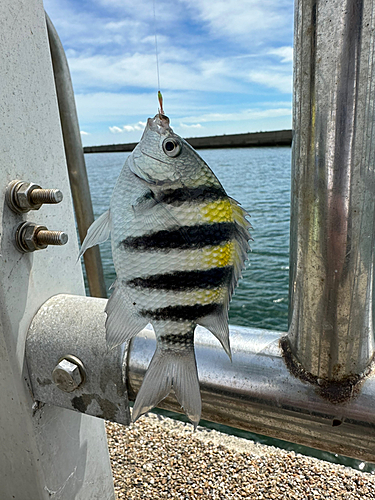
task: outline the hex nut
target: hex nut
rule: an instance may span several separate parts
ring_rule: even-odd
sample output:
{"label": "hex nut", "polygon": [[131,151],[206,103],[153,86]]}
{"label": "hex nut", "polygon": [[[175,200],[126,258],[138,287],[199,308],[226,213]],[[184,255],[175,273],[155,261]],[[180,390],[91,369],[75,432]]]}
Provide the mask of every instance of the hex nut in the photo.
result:
{"label": "hex nut", "polygon": [[64,358],[57,365],[54,369],[52,373],[52,379],[53,381],[59,389],[65,392],[72,392],[78,388],[83,382],[84,378],[78,365]]}
{"label": "hex nut", "polygon": [[23,182],[15,188],[14,196],[16,200],[16,204],[18,205],[21,210],[26,212],[30,210],[31,207],[36,210],[40,208],[42,205],[41,203],[35,204],[31,202],[30,193],[35,189],[41,189],[41,187],[34,183],[29,183]]}
{"label": "hex nut", "polygon": [[17,228],[16,235],[16,242],[18,247],[24,252],[32,252],[36,250],[43,249],[47,248],[47,245],[43,245],[38,243],[37,237],[37,233],[41,230],[47,230],[46,226],[37,225],[30,223],[23,223]]}

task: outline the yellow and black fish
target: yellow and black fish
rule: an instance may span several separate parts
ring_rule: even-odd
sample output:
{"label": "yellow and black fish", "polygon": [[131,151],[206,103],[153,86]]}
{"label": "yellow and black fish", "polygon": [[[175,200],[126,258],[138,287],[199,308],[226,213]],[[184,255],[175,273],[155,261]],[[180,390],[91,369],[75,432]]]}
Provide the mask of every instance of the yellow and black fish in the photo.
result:
{"label": "yellow and black fish", "polygon": [[218,338],[226,352],[230,356],[228,317],[229,303],[247,257],[250,224],[246,218],[247,213],[227,194],[213,172],[188,143],[173,132],[165,115],[157,114],[153,119],[149,119],[140,142],[128,158],[114,188],[109,210],[93,223],[82,246],[80,256],[88,248],[106,240],[111,232],[113,258],[117,276],[113,293],[107,304],[106,337],[110,348],[132,338],[149,322],[153,325],[157,340],[157,347],[137,397],[133,410],[133,421],[151,409],[167,396],[173,386],[177,399],[194,426],[199,423],[201,411],[201,401],[194,350],[194,331],[197,324],[204,326]]}

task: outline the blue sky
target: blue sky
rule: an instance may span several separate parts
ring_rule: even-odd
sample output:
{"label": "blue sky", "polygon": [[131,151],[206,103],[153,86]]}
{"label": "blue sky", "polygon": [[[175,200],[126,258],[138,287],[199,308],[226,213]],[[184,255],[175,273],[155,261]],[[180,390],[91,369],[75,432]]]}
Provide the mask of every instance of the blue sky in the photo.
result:
{"label": "blue sky", "polygon": [[[293,13],[293,0],[155,0],[156,26],[159,56],[160,83],[164,101],[164,111],[170,118],[172,128],[183,137],[238,133],[291,128]],[[147,118],[156,114],[158,108],[157,95],[157,76],[155,50],[155,29],[153,0],[44,0],[44,6],[59,34],[67,54],[75,92],[83,144],[92,145],[139,141]]]}

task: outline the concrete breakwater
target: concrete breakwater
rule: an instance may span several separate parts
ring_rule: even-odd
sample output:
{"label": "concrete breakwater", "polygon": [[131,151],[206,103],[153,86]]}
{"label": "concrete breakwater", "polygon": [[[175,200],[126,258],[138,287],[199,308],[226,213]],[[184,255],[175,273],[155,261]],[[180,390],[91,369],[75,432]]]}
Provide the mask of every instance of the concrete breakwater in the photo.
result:
{"label": "concrete breakwater", "polygon": [[[276,146],[291,146],[292,140],[292,130],[281,130],[277,131],[273,131],[237,134],[214,136],[188,138],[184,139],[195,149],[203,149],[243,147]],[[84,153],[98,153],[121,152],[129,152],[133,150],[137,143],[128,143],[126,144],[116,144],[97,146],[87,146],[83,148]]]}

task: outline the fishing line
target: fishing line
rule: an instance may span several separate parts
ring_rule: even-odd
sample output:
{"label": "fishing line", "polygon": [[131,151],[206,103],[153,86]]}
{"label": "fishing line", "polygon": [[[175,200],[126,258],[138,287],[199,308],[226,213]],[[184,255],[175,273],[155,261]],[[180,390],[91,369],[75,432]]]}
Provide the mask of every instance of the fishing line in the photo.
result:
{"label": "fishing line", "polygon": [[157,72],[158,94],[158,99],[160,107],[159,109],[159,113],[164,114],[163,105],[163,100],[162,95],[160,89],[160,80],[159,63],[158,50],[157,37],[157,33],[156,12],[156,0],[153,0],[153,4],[154,24],[154,28],[155,46],[156,64]]}

